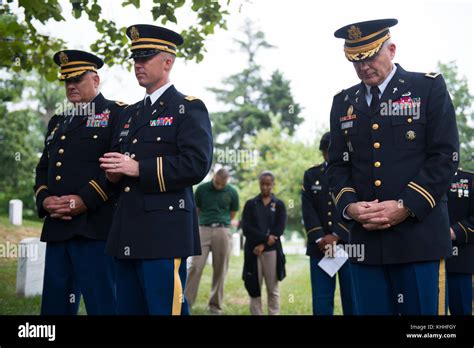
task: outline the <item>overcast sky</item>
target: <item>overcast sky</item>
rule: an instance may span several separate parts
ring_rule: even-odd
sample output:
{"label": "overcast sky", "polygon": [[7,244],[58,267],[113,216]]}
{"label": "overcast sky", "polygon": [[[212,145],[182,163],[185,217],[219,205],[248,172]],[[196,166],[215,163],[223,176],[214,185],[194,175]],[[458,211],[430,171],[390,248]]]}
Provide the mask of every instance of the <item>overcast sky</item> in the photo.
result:
{"label": "overcast sky", "polygon": [[[399,24],[391,29],[393,42],[397,45],[396,62],[401,64],[406,70],[424,72],[436,71],[437,62],[457,61],[460,74],[468,78],[472,94],[474,90],[473,44],[474,40],[474,8],[470,0],[438,1],[434,0],[388,1],[363,0],[353,1],[334,0],[330,1],[300,0],[254,0],[239,7],[240,1],[233,1],[227,31],[219,31],[206,41],[207,52],[204,61],[200,63],[177,61],[170,78],[177,88],[185,94],[197,96],[205,102],[211,113],[222,108],[206,88],[219,86],[222,79],[245,68],[245,56],[236,51],[232,39],[240,35],[240,30],[246,18],[253,19],[257,28],[265,33],[268,42],[275,45],[275,49],[262,52],[257,58],[262,67],[265,78],[278,68],[290,81],[295,100],[302,105],[305,121],[296,133],[300,138],[309,141],[317,134],[329,127],[329,112],[334,94],[359,82],[352,66],[343,56],[343,40],[333,37],[334,31],[344,25],[359,21],[383,18],[398,18]],[[50,22],[44,27],[43,32],[65,39],[68,48],[86,50],[98,37],[93,24],[84,19],[77,20],[72,17],[69,1],[60,0],[66,22]],[[102,90],[106,97],[131,103],[143,98],[145,92],[137,83],[133,73],[120,67],[105,68],[99,70],[103,81]],[[118,0],[99,0],[105,18],[114,20],[120,27],[143,23],[154,24],[150,11],[152,0],[142,0],[142,9],[138,10],[131,6],[123,9]],[[178,25],[171,24],[169,28],[179,31],[193,24],[194,16],[187,8],[178,12]]]}

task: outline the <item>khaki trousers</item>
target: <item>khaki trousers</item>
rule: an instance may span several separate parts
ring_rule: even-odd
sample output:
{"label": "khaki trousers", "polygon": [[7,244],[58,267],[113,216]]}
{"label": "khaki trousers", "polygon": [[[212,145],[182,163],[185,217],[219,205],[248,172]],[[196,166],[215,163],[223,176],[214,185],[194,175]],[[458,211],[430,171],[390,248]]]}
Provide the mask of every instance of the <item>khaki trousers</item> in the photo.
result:
{"label": "khaki trousers", "polygon": [[[264,277],[267,291],[268,305],[268,315],[276,315],[280,314],[279,291],[279,285],[277,277],[277,250],[264,252],[258,257],[257,262],[259,287],[262,288],[262,281]],[[263,315],[262,301],[261,297],[254,298],[250,297],[250,311],[252,315]]]}
{"label": "khaki trousers", "polygon": [[212,252],[212,260],[213,272],[211,293],[209,303],[209,309],[212,314],[219,314],[222,312],[224,291],[224,282],[228,267],[229,256],[231,248],[231,238],[230,229],[225,227],[219,227],[215,228],[206,226],[200,226],[200,234],[202,254],[192,257],[188,272],[188,276],[185,291],[185,295],[188,300],[190,307],[195,303],[201,277],[210,251]]}

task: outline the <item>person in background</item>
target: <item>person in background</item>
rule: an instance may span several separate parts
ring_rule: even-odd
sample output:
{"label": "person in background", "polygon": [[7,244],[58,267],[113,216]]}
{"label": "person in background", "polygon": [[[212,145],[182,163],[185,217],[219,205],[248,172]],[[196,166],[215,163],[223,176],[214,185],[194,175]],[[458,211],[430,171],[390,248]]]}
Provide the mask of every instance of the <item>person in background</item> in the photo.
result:
{"label": "person in background", "polygon": [[230,252],[231,238],[230,226],[239,208],[239,197],[237,191],[232,185],[228,184],[229,178],[229,172],[225,169],[221,168],[215,174],[211,181],[198,186],[195,193],[196,205],[199,217],[201,248],[201,255],[192,256],[190,268],[188,270],[188,280],[186,285],[185,294],[191,308],[194,303],[197,296],[199,284],[209,253],[212,252],[212,259],[213,271],[211,295],[209,302],[209,310],[211,314],[221,314],[223,310],[224,284],[225,278],[227,272]]}
{"label": "person in background", "polygon": [[[312,292],[313,315],[333,315],[334,309],[334,297],[336,285],[336,277],[330,277],[317,263],[326,255],[327,248],[337,243],[347,242],[349,237],[349,229],[338,216],[329,187],[326,172],[330,139],[330,133],[328,132],[322,136],[319,148],[322,152],[324,160],[322,164],[314,166],[305,171],[301,195],[303,220],[307,235],[307,254],[310,258],[310,268]],[[346,261],[338,271],[342,307],[344,315],[354,315],[354,297],[350,266],[350,262]]]}
{"label": "person in background", "polygon": [[260,194],[246,202],[244,208],[242,216],[242,229],[245,236],[243,278],[245,286],[250,296],[250,311],[252,315],[263,315],[261,292],[262,281],[264,278],[268,297],[268,315],[280,315],[280,307],[278,282],[285,278],[285,259],[280,238],[285,230],[287,218],[285,204],[272,193],[275,182],[275,177],[270,171],[264,171],[259,175]]}
{"label": "person in background", "polygon": [[453,257],[446,260],[446,266],[448,286],[448,296],[449,310],[451,315],[472,315],[473,308],[472,282],[474,271],[474,173],[459,168],[452,180],[450,188],[447,193],[448,197],[448,207],[450,222],[450,231],[453,244]]}

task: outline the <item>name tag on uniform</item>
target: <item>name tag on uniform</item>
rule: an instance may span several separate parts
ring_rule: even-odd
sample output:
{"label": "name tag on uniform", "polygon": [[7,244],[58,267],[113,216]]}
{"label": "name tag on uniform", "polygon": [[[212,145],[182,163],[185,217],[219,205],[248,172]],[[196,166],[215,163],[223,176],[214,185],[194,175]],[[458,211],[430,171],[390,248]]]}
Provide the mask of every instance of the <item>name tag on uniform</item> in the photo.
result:
{"label": "name tag on uniform", "polygon": [[152,127],[171,126],[174,118],[172,116],[170,117],[160,117],[156,119],[152,120],[150,120],[150,126]]}
{"label": "name tag on uniform", "polygon": [[108,125],[109,120],[110,110],[106,109],[101,114],[97,114],[89,116],[87,120],[86,127],[91,127],[96,128],[107,127]]}
{"label": "name tag on uniform", "polygon": [[353,121],[348,121],[350,122],[345,122],[341,123],[341,128],[342,130],[350,128],[354,127],[353,126]]}

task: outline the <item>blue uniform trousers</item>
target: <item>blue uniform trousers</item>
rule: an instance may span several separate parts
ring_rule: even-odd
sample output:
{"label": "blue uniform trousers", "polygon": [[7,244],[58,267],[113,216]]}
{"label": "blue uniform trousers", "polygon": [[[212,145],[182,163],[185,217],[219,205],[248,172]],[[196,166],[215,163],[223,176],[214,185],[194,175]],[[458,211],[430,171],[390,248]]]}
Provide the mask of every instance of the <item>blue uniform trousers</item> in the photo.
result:
{"label": "blue uniform trousers", "polygon": [[189,315],[189,310],[188,303],[184,295],[184,290],[186,283],[187,268],[186,265],[186,258],[178,258],[174,259],[116,259],[117,295],[117,314],[122,315]]}
{"label": "blue uniform trousers", "polygon": [[46,248],[45,268],[41,308],[41,315],[76,315],[79,308],[80,299],[82,294],[88,315],[115,315],[115,294],[114,262],[112,257],[105,255],[105,241],[88,239],[81,237],[62,242],[48,242]]}
{"label": "blue uniform trousers", "polygon": [[445,265],[444,260],[438,261],[420,262],[403,264],[379,265],[368,265],[353,263],[351,268],[354,284],[357,314],[364,315],[445,315],[447,310],[447,294]]}

